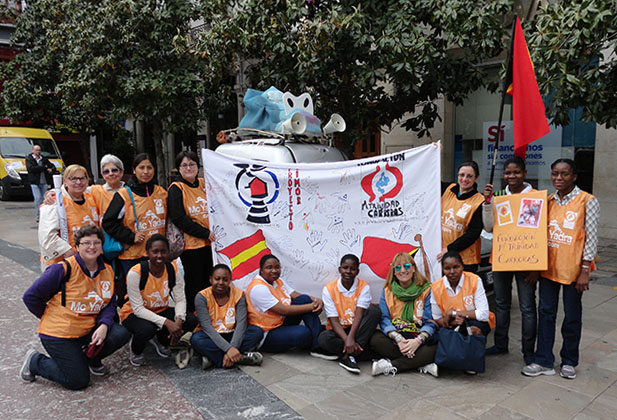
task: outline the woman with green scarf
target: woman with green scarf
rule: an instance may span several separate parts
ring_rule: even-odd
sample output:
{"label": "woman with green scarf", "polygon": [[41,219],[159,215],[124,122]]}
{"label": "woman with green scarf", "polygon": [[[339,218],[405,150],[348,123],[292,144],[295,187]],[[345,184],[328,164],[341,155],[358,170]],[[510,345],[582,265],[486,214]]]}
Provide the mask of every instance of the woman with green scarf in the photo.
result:
{"label": "woman with green scarf", "polygon": [[373,362],[372,369],[372,375],[382,374],[386,375],[409,370],[417,369],[422,373],[426,373],[438,377],[438,367],[433,363],[437,345],[432,339],[437,327],[432,320],[431,301],[431,289],[429,280],[419,272],[413,258],[408,253],[399,253],[394,256],[384,285],[379,304],[382,315],[380,326],[382,330],[376,332],[371,339],[371,349],[384,358]]}

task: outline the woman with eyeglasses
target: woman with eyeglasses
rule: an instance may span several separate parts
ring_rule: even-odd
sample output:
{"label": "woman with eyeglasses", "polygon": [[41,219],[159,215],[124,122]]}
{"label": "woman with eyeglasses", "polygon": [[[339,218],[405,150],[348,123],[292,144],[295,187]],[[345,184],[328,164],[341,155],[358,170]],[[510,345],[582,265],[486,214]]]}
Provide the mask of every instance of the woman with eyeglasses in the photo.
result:
{"label": "woman with eyeglasses", "polygon": [[376,331],[373,335],[370,343],[372,350],[383,358],[372,363],[372,376],[381,374],[388,375],[416,369],[423,373],[427,373],[433,376],[438,377],[438,369],[434,362],[436,346],[432,338],[436,330],[436,326],[432,321],[430,281],[418,271],[413,257],[407,253],[398,253],[393,257],[380,300],[381,320],[380,325],[381,331]]}
{"label": "woman with eyeglasses", "polygon": [[88,173],[84,167],[75,164],[67,167],[63,173],[63,184],[61,188],[63,197],[63,202],[65,209],[68,234],[67,241],[61,237],[59,217],[57,211],[57,203],[42,205],[40,211],[40,221],[38,229],[38,235],[42,261],[46,266],[60,261],[73,255],[75,251],[74,233],[81,227],[87,225],[100,225],[100,219],[95,202],[92,196],[86,192],[89,180]]}
{"label": "woman with eyeglasses", "polygon": [[184,232],[185,240],[185,249],[180,256],[185,272],[185,292],[189,313],[194,311],[194,298],[202,290],[210,286],[209,275],[212,268],[212,259],[211,242],[215,240],[214,234],[209,230],[208,207],[204,178],[198,178],[199,164],[197,155],[191,151],[182,151],[176,157],[176,165],[179,175],[169,188],[167,205],[170,217],[173,223]]}
{"label": "woman with eyeglasses", "polygon": [[40,319],[38,330],[40,340],[48,355],[30,349],[27,353],[19,373],[21,379],[27,382],[34,382],[38,375],[73,390],[83,389],[89,385],[90,375],[104,376],[111,370],[102,363],[102,359],[110,355],[127,343],[130,337],[129,331],[114,321],[116,314],[116,298],[114,294],[114,274],[112,268],[104,262],[101,256],[104,237],[100,227],[90,225],[79,228],[74,235],[76,253],[60,263],[51,265],[27,290],[23,297],[24,303],[30,312]]}
{"label": "woman with eyeglasses", "polygon": [[100,215],[103,215],[107,209],[115,193],[119,191],[125,184],[122,180],[124,173],[124,166],[122,161],[117,157],[108,153],[101,159],[100,164],[101,174],[106,182],[102,185],[94,185],[90,187],[90,191],[96,203]]}
{"label": "woman with eyeglasses", "polygon": [[[126,188],[122,188],[115,193],[103,217],[102,225],[106,233],[123,244],[130,246],[117,257],[125,276],[135,264],[147,259],[145,245],[147,239],[155,234],[165,234],[165,224],[167,213],[167,191],[156,184],[155,175],[156,171],[154,159],[146,153],[140,153],[135,158],[132,166],[133,174],[126,184]],[[124,281],[117,286],[118,296],[124,298],[126,285]]]}
{"label": "woman with eyeglasses", "polygon": [[480,236],[483,226],[481,205],[485,199],[483,195],[478,192],[476,181],[479,175],[479,169],[477,163],[473,161],[461,163],[457,170],[457,184],[442,183],[442,198],[441,202],[442,216],[442,250],[437,257],[440,262],[444,254],[449,251],[459,252],[463,260],[465,271],[476,272],[481,259],[481,241]]}

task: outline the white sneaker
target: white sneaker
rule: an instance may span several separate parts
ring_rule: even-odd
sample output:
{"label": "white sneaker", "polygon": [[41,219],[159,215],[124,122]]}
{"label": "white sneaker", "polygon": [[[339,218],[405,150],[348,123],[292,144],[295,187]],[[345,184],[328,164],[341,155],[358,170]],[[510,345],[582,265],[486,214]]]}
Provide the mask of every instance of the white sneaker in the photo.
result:
{"label": "white sneaker", "polygon": [[166,346],[160,343],[156,337],[155,337],[150,340],[150,343],[154,346],[157,353],[160,357],[167,358],[171,355],[171,351],[168,346]]}
{"label": "white sneaker", "polygon": [[375,376],[382,374],[387,375],[391,373],[394,377],[397,372],[397,367],[392,366],[391,362],[387,359],[380,359],[373,362],[372,367],[372,375]]}
{"label": "white sneaker", "polygon": [[575,379],[576,377],[576,371],[574,366],[570,365],[563,365],[560,370],[560,376],[567,379]]}
{"label": "white sneaker", "polygon": [[438,367],[435,363],[431,363],[426,365],[419,368],[419,371],[424,374],[429,374],[437,378],[438,376]]}

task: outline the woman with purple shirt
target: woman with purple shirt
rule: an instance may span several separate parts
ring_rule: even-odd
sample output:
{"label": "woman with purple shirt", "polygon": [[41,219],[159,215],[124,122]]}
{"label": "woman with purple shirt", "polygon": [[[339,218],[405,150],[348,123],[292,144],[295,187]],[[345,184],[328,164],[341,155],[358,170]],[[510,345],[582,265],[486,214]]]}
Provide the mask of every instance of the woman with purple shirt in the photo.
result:
{"label": "woman with purple shirt", "polygon": [[76,253],[62,262],[50,266],[32,285],[24,294],[23,300],[28,310],[40,319],[38,331],[41,342],[49,357],[32,349],[28,351],[20,371],[20,376],[24,381],[33,382],[37,375],[58,383],[66,388],[77,390],[89,386],[90,374],[102,376],[109,372],[109,368],[102,364],[102,359],[111,354],[128,342],[130,335],[125,328],[113,321],[116,311],[116,297],[114,293],[114,274],[110,265],[104,263],[101,256],[104,236],[100,228],[93,225],[81,227],[75,234]]}

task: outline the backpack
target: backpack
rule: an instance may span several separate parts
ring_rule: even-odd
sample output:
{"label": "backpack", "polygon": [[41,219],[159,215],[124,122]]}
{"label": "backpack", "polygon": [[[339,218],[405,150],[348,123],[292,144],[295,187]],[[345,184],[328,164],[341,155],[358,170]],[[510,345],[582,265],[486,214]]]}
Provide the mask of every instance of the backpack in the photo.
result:
{"label": "backpack", "polygon": [[[139,289],[140,291],[144,290],[148,280],[149,274],[149,264],[147,260],[140,262],[140,278]],[[166,262],[165,264],[168,277],[168,287],[170,291],[174,288],[176,279],[174,267],[171,262]]]}

